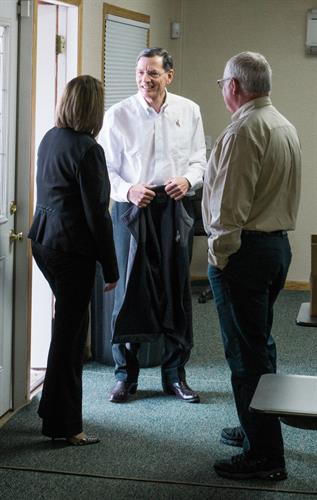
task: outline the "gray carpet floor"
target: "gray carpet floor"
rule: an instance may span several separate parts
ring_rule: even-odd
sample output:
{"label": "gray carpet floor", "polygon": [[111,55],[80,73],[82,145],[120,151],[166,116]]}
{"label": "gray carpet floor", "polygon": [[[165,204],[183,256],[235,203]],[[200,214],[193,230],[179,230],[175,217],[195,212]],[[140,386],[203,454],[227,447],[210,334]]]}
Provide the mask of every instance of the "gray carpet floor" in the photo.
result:
{"label": "gray carpet floor", "polygon": [[[37,415],[38,396],[27,406],[21,410],[0,429],[0,498],[5,500],[34,498],[41,499],[87,498],[96,499],[210,499],[254,499],[317,498],[317,431],[297,429],[283,425],[287,465],[289,476],[286,481],[275,483],[257,480],[237,482],[220,478],[214,473],[212,465],[215,459],[231,456],[240,450],[220,444],[219,437],[222,427],[237,424],[230,384],[230,376],[224,357],[214,303],[198,304],[195,294],[193,298],[195,343],[187,371],[188,383],[201,394],[201,404],[188,404],[162,393],[159,367],[142,369],[137,393],[128,404],[116,405],[108,402],[108,394],[114,382],[113,368],[93,362],[86,364],[84,372],[84,410],[85,430],[100,437],[102,442],[95,446],[79,448],[66,446],[61,442],[52,443],[40,435],[40,422]],[[309,295],[305,292],[284,291],[277,302],[273,332],[277,344],[279,372],[312,375],[316,375],[317,329],[297,326],[295,320],[301,303],[309,301]]]}

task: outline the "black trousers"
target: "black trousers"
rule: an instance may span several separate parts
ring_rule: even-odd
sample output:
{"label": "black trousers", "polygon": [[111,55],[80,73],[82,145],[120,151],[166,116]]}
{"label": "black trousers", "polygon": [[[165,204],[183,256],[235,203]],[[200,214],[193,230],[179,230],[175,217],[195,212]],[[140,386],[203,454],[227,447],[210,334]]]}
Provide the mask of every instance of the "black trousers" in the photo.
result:
{"label": "black trousers", "polygon": [[94,283],[96,262],[94,258],[59,251],[45,247],[37,243],[32,242],[32,253],[39,268],[48,282],[55,297],[55,312],[52,335],[49,351],[46,374],[38,412],[43,421],[42,434],[52,437],[69,437],[82,432],[82,378],[83,358],[88,326],[88,308]]}
{"label": "black trousers", "polygon": [[291,252],[287,234],[281,231],[271,233],[242,232],[241,248],[229,258],[229,262],[223,271],[209,264],[209,277],[219,317],[222,337],[226,358],[231,371],[231,382],[238,416],[245,435],[243,446],[245,452],[255,457],[266,457],[280,459],[284,454],[284,449],[280,421],[276,416],[249,412],[249,406],[261,375],[276,372],[276,346],[271,333],[273,321],[273,307],[279,293],[284,286],[291,259]]}

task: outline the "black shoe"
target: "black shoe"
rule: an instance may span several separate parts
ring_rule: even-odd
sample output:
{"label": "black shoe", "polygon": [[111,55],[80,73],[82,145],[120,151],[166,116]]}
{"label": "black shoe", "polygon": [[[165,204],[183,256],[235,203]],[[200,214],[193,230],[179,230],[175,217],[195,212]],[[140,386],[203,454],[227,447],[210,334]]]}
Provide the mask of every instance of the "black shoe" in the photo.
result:
{"label": "black shoe", "polygon": [[199,395],[192,390],[187,384],[185,381],[181,381],[166,385],[163,385],[163,389],[166,394],[174,395],[186,402],[193,403],[199,403],[200,401]]}
{"label": "black shoe", "polygon": [[117,381],[115,385],[112,389],[110,394],[109,401],[115,403],[122,403],[127,401],[129,395],[135,394],[137,389],[137,383],[131,383],[124,381]]}
{"label": "black shoe", "polygon": [[287,478],[287,472],[285,467],[285,463],[283,458],[279,460],[271,459],[263,457],[264,458],[252,458],[244,454],[241,454],[234,456],[229,459],[216,461],[214,465],[214,469],[219,476],[232,479],[254,479],[254,478],[275,480],[276,481],[282,480]]}
{"label": "black shoe", "polygon": [[228,428],[224,428],[221,433],[221,436],[220,441],[225,444],[231,446],[242,447],[245,435],[241,426],[237,426],[237,427]]}

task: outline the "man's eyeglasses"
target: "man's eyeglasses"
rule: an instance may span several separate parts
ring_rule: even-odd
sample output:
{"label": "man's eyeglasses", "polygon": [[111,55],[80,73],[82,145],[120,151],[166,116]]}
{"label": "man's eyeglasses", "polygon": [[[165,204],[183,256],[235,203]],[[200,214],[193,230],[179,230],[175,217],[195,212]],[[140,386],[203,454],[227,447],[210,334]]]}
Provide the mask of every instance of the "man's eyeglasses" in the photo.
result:
{"label": "man's eyeglasses", "polygon": [[223,89],[225,81],[233,79],[231,78],[233,77],[228,77],[226,78],[218,79],[217,82],[218,85],[221,90]]}
{"label": "man's eyeglasses", "polygon": [[166,73],[166,71],[162,72],[162,73],[155,71],[141,71],[137,70],[136,73],[137,76],[141,78],[146,74],[149,78],[154,79],[159,79],[162,75]]}

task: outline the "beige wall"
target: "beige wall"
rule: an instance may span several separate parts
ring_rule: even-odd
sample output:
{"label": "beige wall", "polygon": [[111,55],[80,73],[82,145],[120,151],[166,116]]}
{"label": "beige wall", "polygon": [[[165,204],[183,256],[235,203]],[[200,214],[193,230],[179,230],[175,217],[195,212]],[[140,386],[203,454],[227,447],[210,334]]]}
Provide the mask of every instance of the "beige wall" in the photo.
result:
{"label": "beige wall", "polygon": [[[270,62],[273,72],[273,84],[272,99],[275,106],[297,127],[302,142],[303,160],[302,195],[296,232],[289,234],[293,251],[293,260],[288,276],[288,280],[308,281],[310,272],[310,235],[317,232],[317,83],[317,57],[305,55],[306,10],[316,7],[316,0],[184,0],[183,7],[184,11],[183,70],[184,77],[180,91],[199,103],[201,107],[204,121],[205,133],[211,135],[214,140],[229,121],[230,117],[223,104],[222,96],[215,82],[217,78],[221,78],[225,62],[234,54],[244,50],[258,51],[264,54]],[[200,242],[200,261],[195,263],[195,273],[205,268],[204,243]]]}
{"label": "beige wall", "polygon": [[[289,280],[308,281],[310,272],[310,235],[317,232],[317,167],[317,96],[316,73],[317,56],[305,56],[306,11],[315,5],[315,0],[115,0],[110,4],[151,15],[151,45],[165,46],[174,55],[177,76],[172,90],[196,101],[201,106],[206,134],[215,139],[231,118],[224,106],[221,94],[214,81],[222,76],[224,64],[230,56],[243,50],[261,51],[268,59],[273,69],[273,83],[272,100],[275,105],[297,128],[301,138],[303,153],[303,171],[302,196],[297,228],[290,236],[293,252],[293,261],[288,275]],[[97,77],[101,77],[102,0],[84,0],[83,53],[83,71],[92,74]],[[206,275],[206,241],[201,237],[196,239],[192,275]],[[176,20],[182,22],[182,36],[180,40],[170,40],[169,35],[170,22]]]}

